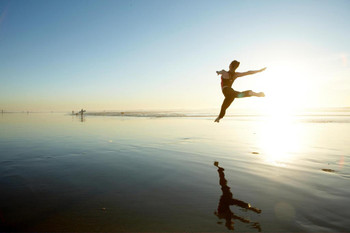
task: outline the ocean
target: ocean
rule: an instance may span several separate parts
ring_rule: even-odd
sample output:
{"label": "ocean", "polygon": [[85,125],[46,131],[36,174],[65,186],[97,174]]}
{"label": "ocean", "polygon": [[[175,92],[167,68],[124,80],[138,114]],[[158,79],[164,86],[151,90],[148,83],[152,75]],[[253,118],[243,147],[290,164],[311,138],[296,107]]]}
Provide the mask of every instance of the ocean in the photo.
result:
{"label": "ocean", "polygon": [[123,112],[119,111],[87,112],[83,117],[62,113],[0,113],[0,231],[38,232],[42,231],[79,232],[151,232],[262,232],[266,231],[295,232],[350,232],[350,204],[350,108],[308,110],[298,114],[281,116],[254,114],[247,112],[229,115],[218,124],[213,122],[216,115],[209,111],[143,111]]}

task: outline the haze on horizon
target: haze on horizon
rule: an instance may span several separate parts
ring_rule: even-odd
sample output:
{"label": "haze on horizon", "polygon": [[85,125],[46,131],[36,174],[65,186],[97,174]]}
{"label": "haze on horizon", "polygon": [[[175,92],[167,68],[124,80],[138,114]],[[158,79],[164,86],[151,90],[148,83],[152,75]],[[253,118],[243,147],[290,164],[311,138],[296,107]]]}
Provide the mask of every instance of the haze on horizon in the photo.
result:
{"label": "haze on horizon", "polygon": [[223,98],[220,88],[220,80],[215,71],[227,68],[233,58],[242,62],[237,71],[247,71],[267,67],[266,72],[241,78],[235,82],[233,88],[241,91],[250,89],[265,92],[267,97],[263,99],[251,98],[235,101],[230,108],[259,108],[340,107],[350,106],[350,1],[345,0],[329,1],[300,0],[292,1],[172,1],[166,0],[86,1],[0,0],[0,108],[9,111],[68,111],[82,108],[96,110],[179,109],[220,108]]}

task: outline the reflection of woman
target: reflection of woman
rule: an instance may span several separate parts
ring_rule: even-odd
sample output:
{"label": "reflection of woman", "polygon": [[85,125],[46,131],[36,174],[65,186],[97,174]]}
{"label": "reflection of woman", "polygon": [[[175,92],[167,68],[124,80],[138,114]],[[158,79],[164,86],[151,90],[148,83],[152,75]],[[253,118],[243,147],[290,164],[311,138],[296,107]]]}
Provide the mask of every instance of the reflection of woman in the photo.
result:
{"label": "reflection of woman", "polygon": [[248,90],[243,92],[239,92],[232,89],[232,85],[236,78],[244,76],[253,74],[264,71],[266,67],[262,69],[255,71],[251,71],[240,73],[235,71],[238,67],[240,63],[238,61],[234,60],[235,61],[232,61],[229,67],[229,71],[222,70],[217,72],[218,75],[221,74],[221,85],[222,91],[225,97],[225,98],[221,107],[220,115],[216,118],[215,122],[219,122],[224,116],[226,112],[226,110],[231,104],[235,98],[241,98],[255,96],[259,97],[263,97],[266,95],[262,92],[256,93],[251,90]]}
{"label": "reflection of woman", "polygon": [[[220,167],[218,162],[214,162],[214,165],[219,168],[218,169],[219,176],[220,180],[220,184],[222,192],[222,195],[220,199],[217,211],[213,213],[221,219],[225,219],[226,221],[225,225],[228,229],[232,230],[234,229],[233,224],[234,224],[233,220],[236,219],[240,220],[242,222],[247,223],[251,223],[250,221],[242,217],[235,215],[230,209],[230,205],[235,205],[245,209],[253,211],[257,213],[261,213],[261,210],[257,208],[253,207],[250,206],[250,204],[240,200],[236,199],[234,199],[229,186],[227,186],[227,181],[224,174],[224,169]],[[260,231],[261,231],[261,228],[259,223],[253,223],[252,221],[252,226]]]}

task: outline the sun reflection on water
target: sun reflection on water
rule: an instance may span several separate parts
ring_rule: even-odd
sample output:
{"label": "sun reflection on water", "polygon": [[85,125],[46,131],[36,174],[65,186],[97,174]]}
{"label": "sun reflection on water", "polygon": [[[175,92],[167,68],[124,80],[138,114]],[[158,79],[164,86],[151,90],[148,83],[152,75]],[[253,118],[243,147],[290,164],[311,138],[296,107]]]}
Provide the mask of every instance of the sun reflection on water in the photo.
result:
{"label": "sun reflection on water", "polygon": [[293,124],[293,117],[289,115],[272,115],[267,118],[261,126],[261,129],[259,141],[259,146],[262,150],[262,153],[266,162],[273,165],[277,166],[284,167],[294,159],[296,154],[300,151],[300,136],[298,130],[298,128],[294,122]]}

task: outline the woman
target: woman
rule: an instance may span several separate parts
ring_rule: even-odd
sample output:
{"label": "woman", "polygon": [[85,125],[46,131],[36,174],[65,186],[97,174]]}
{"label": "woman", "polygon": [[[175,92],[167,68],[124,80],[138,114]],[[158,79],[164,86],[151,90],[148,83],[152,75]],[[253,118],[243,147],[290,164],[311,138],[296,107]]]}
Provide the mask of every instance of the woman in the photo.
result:
{"label": "woman", "polygon": [[221,85],[222,91],[225,97],[225,98],[221,107],[221,110],[219,116],[214,121],[219,123],[219,122],[224,116],[226,112],[227,107],[228,108],[235,98],[241,98],[255,96],[259,97],[263,97],[266,95],[262,92],[256,93],[251,90],[248,90],[243,92],[239,92],[232,89],[232,85],[236,78],[244,76],[253,74],[264,71],[266,67],[262,69],[255,71],[250,71],[241,73],[237,72],[236,71],[240,63],[238,61],[234,60],[235,61],[232,61],[229,67],[229,71],[222,70],[220,71],[216,71],[217,75],[221,74]]}

